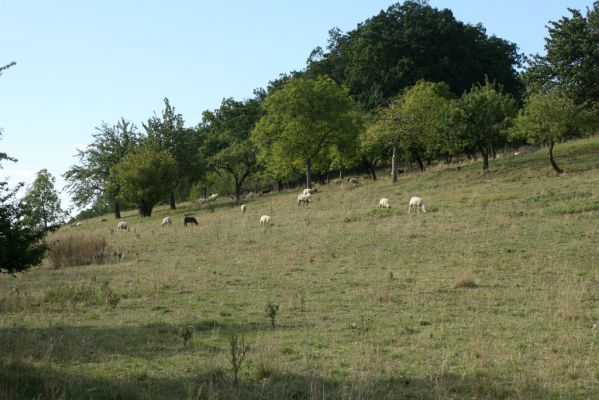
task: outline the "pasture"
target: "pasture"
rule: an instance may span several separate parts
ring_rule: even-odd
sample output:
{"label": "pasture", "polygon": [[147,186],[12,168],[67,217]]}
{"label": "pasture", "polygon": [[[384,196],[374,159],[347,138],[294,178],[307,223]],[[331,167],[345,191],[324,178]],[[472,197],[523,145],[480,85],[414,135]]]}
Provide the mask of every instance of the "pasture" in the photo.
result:
{"label": "pasture", "polygon": [[[136,231],[117,233],[115,218],[86,220],[77,228],[64,227],[50,239],[67,241],[82,235],[106,238],[109,253],[104,264],[52,269],[49,263],[13,278],[0,275],[0,399],[209,399],[234,398],[271,399],[586,399],[599,397],[599,137],[558,144],[554,154],[567,173],[556,177],[547,160],[546,150],[491,161],[489,174],[480,174],[481,162],[463,166],[458,173],[455,166],[402,175],[395,186],[385,175],[377,182],[360,178],[360,184],[320,185],[310,205],[297,207],[297,190],[278,192],[248,201],[245,215],[234,202],[218,199],[212,212],[205,206],[185,203],[174,212],[162,207],[143,220],[131,212],[124,218]],[[250,345],[235,385],[231,360],[231,338],[235,336]],[[427,214],[407,214],[409,198],[416,194],[427,201]],[[200,225],[183,227],[183,213],[194,213]],[[263,213],[272,216],[272,226],[261,227],[259,220]],[[267,304],[280,306],[274,313],[275,328],[267,312]],[[391,209],[377,209],[381,197],[389,198]],[[159,226],[166,215],[173,217],[173,227]]]}

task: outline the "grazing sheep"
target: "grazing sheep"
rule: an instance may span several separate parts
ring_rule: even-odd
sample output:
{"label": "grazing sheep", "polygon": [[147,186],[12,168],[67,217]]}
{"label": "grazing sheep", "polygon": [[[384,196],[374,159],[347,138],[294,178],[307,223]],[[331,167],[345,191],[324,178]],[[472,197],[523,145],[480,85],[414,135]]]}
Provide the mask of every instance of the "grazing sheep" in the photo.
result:
{"label": "grazing sheep", "polygon": [[315,189],[307,188],[303,190],[302,194],[305,195],[311,195],[314,191],[315,193]]}
{"label": "grazing sheep", "polygon": [[245,214],[247,209],[247,205],[246,204],[242,204],[240,208],[241,208],[241,212],[244,214]]}
{"label": "grazing sheep", "polygon": [[117,231],[130,231],[131,229],[131,227],[128,222],[123,221],[119,221],[117,225]]}
{"label": "grazing sheep", "polygon": [[196,201],[201,205],[202,205],[207,202],[207,199],[205,198],[200,198]]}
{"label": "grazing sheep", "polygon": [[195,217],[191,216],[185,216],[184,219],[184,224],[185,228],[188,224],[191,225],[193,225],[192,224],[197,226],[198,224],[198,223]]}
{"label": "grazing sheep", "polygon": [[357,185],[358,183],[358,179],[354,177],[350,178],[349,177],[348,182],[352,185]]}
{"label": "grazing sheep", "polygon": [[410,198],[409,204],[409,208],[408,213],[410,213],[412,209],[412,207],[416,207],[416,212],[418,213],[421,209],[423,213],[426,213],[426,206],[423,198],[418,197],[414,196]]}
{"label": "grazing sheep", "polygon": [[208,201],[214,201],[218,198],[218,194],[214,193],[216,194],[212,194],[205,200]]}
{"label": "grazing sheep", "polygon": [[271,225],[271,217],[267,215],[262,215],[260,218],[260,225],[263,226],[267,226]]}
{"label": "grazing sheep", "polygon": [[299,207],[302,203],[308,205],[312,200],[312,198],[310,194],[305,194],[301,193],[303,194],[299,194],[297,198],[298,205]]}
{"label": "grazing sheep", "polygon": [[74,225],[79,226],[83,225],[82,224],[81,222],[78,222]]}
{"label": "grazing sheep", "polygon": [[273,188],[271,187],[269,188],[268,188],[261,190],[261,194],[267,194],[271,192],[272,192]]}
{"label": "grazing sheep", "polygon": [[391,208],[389,202],[390,201],[386,198],[381,198],[379,201],[378,208]]}
{"label": "grazing sheep", "polygon": [[106,222],[109,220],[107,218],[103,218],[102,217],[101,222]]}
{"label": "grazing sheep", "polygon": [[172,221],[171,217],[166,216],[162,221],[161,226],[161,227],[170,226],[172,226]]}

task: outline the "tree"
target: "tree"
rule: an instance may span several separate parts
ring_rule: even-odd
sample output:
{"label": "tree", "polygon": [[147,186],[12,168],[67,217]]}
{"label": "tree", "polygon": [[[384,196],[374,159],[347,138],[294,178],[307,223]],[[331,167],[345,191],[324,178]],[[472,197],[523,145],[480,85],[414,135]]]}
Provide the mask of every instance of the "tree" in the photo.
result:
{"label": "tree", "polygon": [[212,112],[205,111],[200,129],[205,137],[204,149],[209,158],[210,165],[217,171],[223,171],[232,177],[236,196],[236,201],[239,202],[242,186],[246,179],[260,169],[256,156],[256,147],[251,141],[251,132],[262,114],[259,101],[255,99],[239,102],[230,98],[223,100],[220,108]]}
{"label": "tree", "polygon": [[143,126],[147,134],[148,144],[152,146],[156,151],[165,151],[171,154],[176,163],[176,174],[173,180],[169,185],[171,189],[169,196],[169,204],[171,209],[176,209],[175,196],[175,189],[182,184],[190,185],[193,181],[198,179],[205,171],[205,167],[199,157],[198,149],[200,146],[200,137],[195,130],[184,127],[184,121],[182,115],[176,113],[175,108],[171,106],[168,98],[164,98],[164,109],[160,118],[155,115],[149,119]]}
{"label": "tree", "polygon": [[352,144],[360,128],[357,107],[346,91],[329,78],[321,77],[313,79],[299,77],[290,79],[283,88],[269,95],[263,102],[265,113],[253,130],[252,139],[260,151],[267,155],[266,162],[268,169],[277,169],[281,163],[285,165],[284,170],[303,163],[305,170],[307,187],[311,187],[313,164],[328,146],[337,146],[341,152],[345,152],[347,146]]}
{"label": "tree", "polygon": [[544,145],[548,146],[549,160],[557,174],[564,173],[554,160],[553,151],[555,144],[560,140],[579,135],[582,127],[579,109],[572,100],[556,92],[548,93],[537,93],[531,94],[526,98],[524,107],[520,111],[511,130],[512,137],[525,139],[532,144]]}
{"label": "tree", "polygon": [[339,84],[348,85],[350,95],[368,110],[373,110],[386,105],[404,90],[422,80],[446,83],[457,97],[474,84],[484,82],[486,77],[501,84],[507,92],[518,98],[523,88],[516,69],[522,62],[516,45],[505,40],[487,34],[483,26],[465,24],[457,20],[449,9],[440,10],[432,7],[425,1],[408,1],[391,5],[388,9],[359,24],[356,29],[344,34],[338,29],[329,30],[329,42],[326,51],[317,47],[308,58],[307,75],[313,76],[329,75]]}
{"label": "tree", "polygon": [[115,218],[121,218],[120,212],[121,204],[120,193],[121,189],[119,184],[111,174],[111,169],[123,160],[125,156],[136,149],[140,142],[140,136],[135,126],[123,118],[115,125],[111,126],[105,123],[96,128],[97,133],[93,135],[94,142],[85,148],[78,150],[79,165],[74,165],[63,175],[67,183],[67,189],[73,196],[73,201],[76,206],[83,207],[93,204],[108,202],[112,204]]}
{"label": "tree", "polygon": [[[16,188],[10,189],[7,182],[0,180],[0,273],[6,273],[13,274],[27,269],[40,264],[47,248],[46,244],[43,240],[46,234],[46,230],[37,229],[25,223],[27,215],[27,210],[23,203],[17,200],[16,195],[22,184],[19,184]],[[0,163],[4,160],[17,161],[4,153],[0,152]],[[3,131],[0,128],[0,137]]]}
{"label": "tree", "polygon": [[136,205],[141,217],[151,216],[153,208],[156,204],[166,198],[172,190],[172,183],[177,177],[177,164],[171,154],[165,151],[157,152],[148,144],[137,151],[129,154],[118,164],[113,167],[111,171],[121,188],[121,196],[127,201]]}
{"label": "tree", "polygon": [[27,189],[26,194],[23,200],[27,210],[27,214],[24,220],[25,223],[38,229],[48,230],[50,228],[57,227],[64,222],[66,214],[62,209],[60,199],[58,194],[54,187],[55,179],[45,168],[38,172],[32,185]]}
{"label": "tree", "polygon": [[578,10],[567,8],[572,17],[564,17],[557,21],[550,21],[548,27],[549,36],[545,38],[545,46],[546,52],[545,56],[536,55],[529,61],[529,65],[523,76],[528,87],[539,87],[546,91],[550,91],[554,88],[558,88],[578,104],[588,107],[599,102],[599,38],[599,2],[595,1],[590,9],[587,8],[586,17]]}
{"label": "tree", "polygon": [[502,94],[495,84],[487,81],[484,85],[476,85],[468,92],[464,93],[457,103],[457,107],[453,116],[453,128],[457,130],[461,139],[469,148],[479,150],[483,158],[483,171],[487,171],[489,166],[488,160],[490,154],[493,154],[494,146],[503,143],[507,140],[507,131],[512,117],[516,114],[517,110],[515,101],[510,95]]}

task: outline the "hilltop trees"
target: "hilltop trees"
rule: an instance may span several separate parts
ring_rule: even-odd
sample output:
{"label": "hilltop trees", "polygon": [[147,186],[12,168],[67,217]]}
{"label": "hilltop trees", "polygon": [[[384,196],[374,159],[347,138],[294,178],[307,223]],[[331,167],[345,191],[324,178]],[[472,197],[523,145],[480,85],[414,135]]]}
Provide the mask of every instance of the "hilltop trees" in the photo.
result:
{"label": "hilltop trees", "polygon": [[261,151],[266,155],[265,162],[268,169],[280,169],[279,163],[287,167],[303,165],[305,169],[307,187],[311,187],[313,167],[319,156],[323,156],[327,148],[334,146],[341,150],[353,142],[359,130],[359,120],[356,106],[345,90],[329,78],[321,77],[314,79],[298,77],[289,80],[282,89],[276,91],[264,99],[263,104],[265,114],[256,125],[252,134],[253,140]]}
{"label": "hilltop trees", "polygon": [[585,17],[579,10],[568,9],[572,17],[564,17],[557,21],[549,21],[549,35],[545,40],[546,53],[544,56],[536,55],[530,60],[528,69],[524,72],[523,76],[527,84],[531,87],[541,87],[545,92],[557,88],[574,100],[578,104],[588,107],[599,102],[599,38],[599,2],[594,2],[592,7],[588,9]]}
{"label": "hilltop trees", "polygon": [[522,87],[515,67],[520,65],[521,57],[518,53],[516,45],[494,36],[488,36],[482,25],[468,25],[456,20],[449,9],[438,10],[421,1],[406,1],[391,5],[388,9],[358,25],[356,29],[344,34],[338,29],[332,29],[329,33],[329,40],[326,53],[322,48],[315,49],[310,56],[306,71],[309,76],[327,75],[349,87],[349,93],[368,110],[373,110],[387,104],[404,89],[412,86],[421,80],[446,83],[455,95],[460,95],[474,84],[484,82],[486,77],[501,84],[509,94],[519,98]]}
{"label": "hilltop trees", "polygon": [[97,129],[97,133],[93,135],[94,142],[84,149],[79,149],[77,155],[80,164],[72,166],[63,176],[67,182],[67,188],[73,196],[73,201],[76,206],[80,207],[103,204],[105,202],[112,204],[115,218],[120,219],[121,201],[120,197],[121,187],[111,174],[112,168],[123,160],[127,154],[136,149],[140,142],[141,138],[135,126],[123,118],[112,126],[104,123]]}

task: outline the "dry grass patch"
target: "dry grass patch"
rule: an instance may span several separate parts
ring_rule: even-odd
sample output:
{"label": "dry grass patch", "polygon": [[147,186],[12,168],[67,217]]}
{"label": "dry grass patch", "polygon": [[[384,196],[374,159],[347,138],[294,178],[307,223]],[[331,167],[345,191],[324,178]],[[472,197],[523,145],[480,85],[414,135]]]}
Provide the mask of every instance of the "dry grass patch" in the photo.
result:
{"label": "dry grass patch", "polygon": [[106,238],[102,236],[80,235],[71,234],[55,240],[50,245],[46,255],[52,267],[58,269],[63,267],[87,265],[104,263],[109,258],[108,249],[108,242]]}
{"label": "dry grass patch", "polygon": [[461,274],[458,278],[454,286],[454,288],[477,288],[479,285],[479,283],[475,276],[474,276],[472,272],[468,271],[466,271]]}

